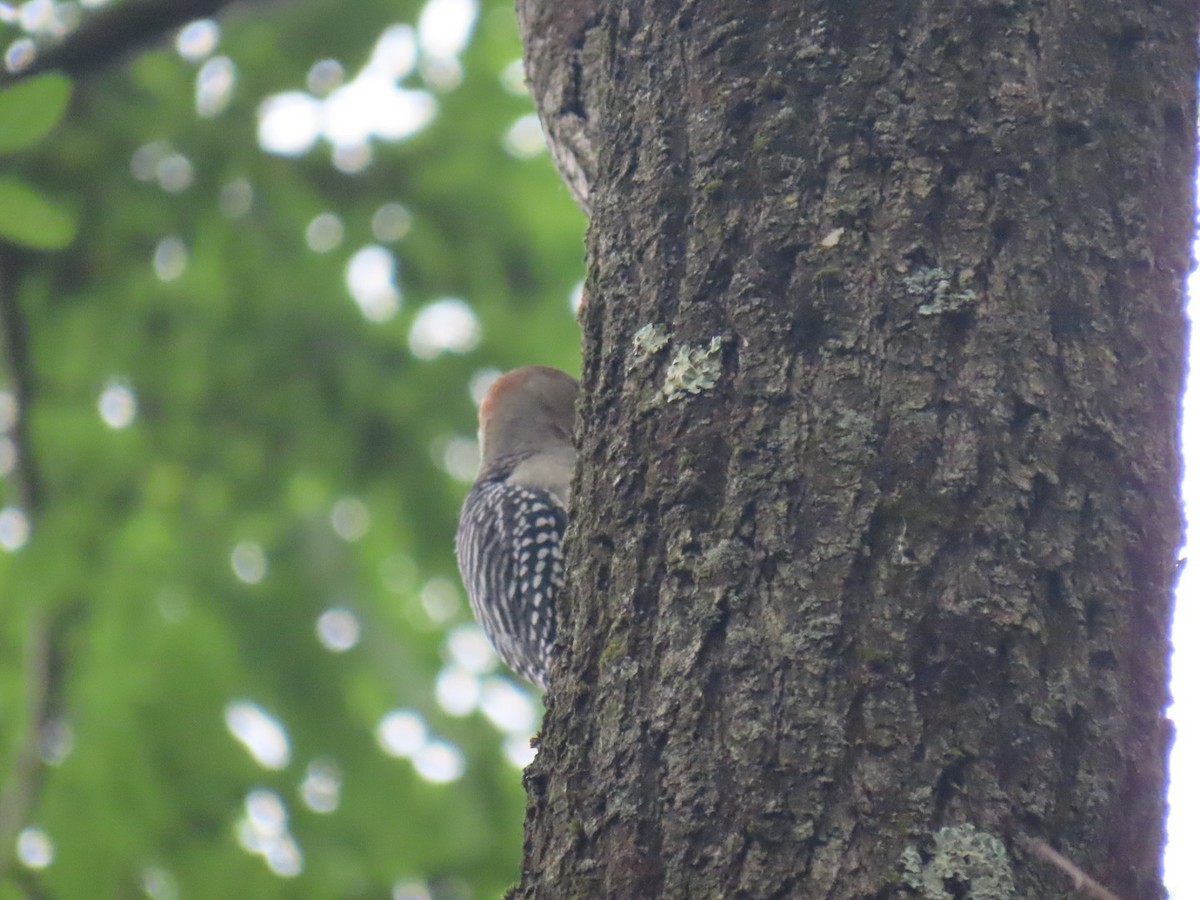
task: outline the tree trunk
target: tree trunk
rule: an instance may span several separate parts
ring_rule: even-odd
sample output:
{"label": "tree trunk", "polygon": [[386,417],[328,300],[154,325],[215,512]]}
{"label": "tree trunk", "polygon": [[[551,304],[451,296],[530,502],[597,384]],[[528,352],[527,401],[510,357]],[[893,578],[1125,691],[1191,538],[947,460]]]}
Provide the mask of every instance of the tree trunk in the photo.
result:
{"label": "tree trunk", "polygon": [[[1162,897],[1167,627],[1180,533],[1178,421],[1184,346],[1183,285],[1192,221],[1197,27],[1193,0],[1027,3],[612,0],[581,16],[578,0],[522,0],[522,23],[573,43],[529,68],[545,121],[568,116],[597,139],[584,193],[591,205],[580,458],[574,494],[569,613],[537,759],[527,774],[526,856],[518,898],[1044,898],[1068,896],[1072,881],[1037,852],[1048,845],[1126,900]],[[545,86],[587,83],[571,106]]]}

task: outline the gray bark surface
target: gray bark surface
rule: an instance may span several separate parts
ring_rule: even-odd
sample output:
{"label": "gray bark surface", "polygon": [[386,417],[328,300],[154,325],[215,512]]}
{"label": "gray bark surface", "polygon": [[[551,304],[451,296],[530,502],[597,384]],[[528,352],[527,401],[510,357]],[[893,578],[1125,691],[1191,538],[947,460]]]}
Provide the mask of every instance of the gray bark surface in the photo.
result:
{"label": "gray bark surface", "polygon": [[601,20],[599,3],[581,0],[517,0],[516,11],[522,38],[525,70],[552,157],[563,181],[584,213],[590,215],[589,184],[595,176],[596,154],[601,138],[598,116],[593,114],[599,101],[597,94],[603,63],[598,26]]}
{"label": "gray bark surface", "polygon": [[[553,675],[539,755],[527,774],[526,859],[517,898],[1045,898],[1069,896],[1070,881],[1027,848],[1041,839],[1126,900],[1162,897],[1167,631],[1180,531],[1178,421],[1184,354],[1183,278],[1189,267],[1196,112],[1196,5],[1188,2],[924,2],[612,0],[582,15],[580,3],[520,0],[522,25],[540,29],[529,75],[545,121],[561,118],[563,84],[588,84],[570,113],[593,139],[583,406],[573,510],[566,642]],[[584,41],[555,56],[547,47],[586,24]],[[592,67],[570,82],[584,46]]]}

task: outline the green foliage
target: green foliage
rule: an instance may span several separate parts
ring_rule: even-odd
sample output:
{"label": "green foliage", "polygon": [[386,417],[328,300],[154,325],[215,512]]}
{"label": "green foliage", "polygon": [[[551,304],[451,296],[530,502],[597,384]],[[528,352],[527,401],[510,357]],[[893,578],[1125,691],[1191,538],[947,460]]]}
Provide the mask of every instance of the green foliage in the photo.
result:
{"label": "green foliage", "polygon": [[[58,73],[45,73],[0,91],[0,155],[28,149],[42,140],[62,118],[71,96],[71,82]],[[75,236],[76,222],[74,214],[22,180],[9,176],[0,179],[0,238],[35,249],[60,249],[69,245]]]}
{"label": "green foliage", "polygon": [[[401,84],[430,92],[438,112],[427,128],[402,141],[371,140],[371,163],[353,175],[336,169],[325,141],[295,158],[268,154],[258,146],[259,109],[267,96],[303,90],[314,62],[338,58],[352,80],[387,25],[417,21],[419,5],[366,0],[356,5],[312,3],[254,8],[222,22],[219,46],[204,58],[228,57],[237,71],[230,101],[211,116],[195,112],[200,67],[166,45],[78,82],[70,116],[5,166],[14,180],[52,186],[81,212],[72,250],[24,257],[4,299],[24,316],[31,384],[24,452],[35,461],[41,489],[26,542],[0,553],[0,801],[22,777],[36,788],[18,826],[53,843],[53,861],[41,869],[17,858],[0,861],[0,892],[31,883],[51,897],[385,898],[399,883],[434,897],[497,897],[518,875],[523,799],[519,772],[503,751],[521,738],[497,728],[476,702],[465,715],[439,700],[438,676],[482,689],[494,718],[529,695],[502,671],[474,675],[455,665],[448,640],[471,620],[453,567],[452,540],[475,425],[470,385],[481,372],[537,362],[578,370],[578,332],[567,298],[582,276],[582,220],[545,155],[520,160],[504,150],[503,136],[532,106],[503,87],[499,75],[520,53],[510,4],[489,0],[480,8],[457,88],[429,89],[418,67]],[[460,777],[443,784],[380,748],[379,724],[396,709],[424,722],[433,748],[456,748],[464,762]],[[368,245],[386,249],[396,259],[397,312],[376,322],[364,315],[346,287],[348,262]],[[423,309],[446,297],[462,298],[478,321],[478,346],[414,351],[413,327]],[[273,768],[257,763],[226,725],[233,703],[269,713],[287,732],[287,759]],[[300,872],[286,878],[242,845],[282,824],[302,857]],[[44,208],[42,227],[21,234],[0,212],[0,233],[31,246],[64,246],[71,238]],[[318,636],[318,622],[330,609],[349,614],[359,633],[352,646],[334,653]],[[41,83],[44,110],[65,102],[61,79],[26,81],[0,95],[0,136],[15,94]],[[336,215],[342,238],[309,246],[310,225],[324,212]],[[4,479],[1,506],[19,507],[25,470],[15,466]],[[311,801],[315,775],[334,773],[336,809]],[[401,204],[410,225],[380,232],[377,217],[385,204]],[[20,771],[22,749],[39,747],[43,759],[32,774]],[[0,373],[0,390],[14,391],[15,361]],[[53,649],[53,666],[36,665],[43,645]],[[39,684],[51,695],[38,711]]]}
{"label": "green foliage", "polygon": [[9,153],[31,147],[45,137],[60,120],[66,111],[71,94],[71,81],[60,73],[50,72],[30,78],[0,91],[0,153]]}
{"label": "green foliage", "polygon": [[36,189],[16,178],[0,178],[0,236],[19,244],[37,249],[60,249],[69,245],[75,234],[75,217],[68,210],[48,199]]}

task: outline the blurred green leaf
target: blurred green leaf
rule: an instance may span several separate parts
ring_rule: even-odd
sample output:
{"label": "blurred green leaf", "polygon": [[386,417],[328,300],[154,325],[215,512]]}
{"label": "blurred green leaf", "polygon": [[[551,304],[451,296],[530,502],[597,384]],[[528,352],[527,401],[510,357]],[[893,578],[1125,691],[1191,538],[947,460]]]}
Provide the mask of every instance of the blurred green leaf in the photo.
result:
{"label": "blurred green leaf", "polygon": [[29,185],[16,178],[0,178],[0,236],[14,243],[36,249],[60,249],[69,245],[74,238],[76,230],[76,217],[72,212],[51,200]]}
{"label": "blurred green leaf", "polygon": [[[438,900],[497,898],[519,873],[524,791],[505,745],[527,746],[528,735],[505,732],[482,712],[444,703],[445,678],[490,697],[522,692],[503,671],[464,672],[451,650],[455,633],[472,628],[452,553],[457,508],[471,475],[476,419],[471,389],[494,370],[539,362],[578,371],[578,326],[566,301],[582,277],[582,221],[544,152],[530,159],[506,152],[504,136],[533,107],[500,78],[521,56],[512,0],[482,0],[456,87],[432,87],[417,66],[399,85],[434,97],[438,114],[423,131],[405,140],[369,139],[369,164],[353,173],[335,167],[326,137],[295,159],[267,154],[256,141],[265,100],[305,90],[317,62],[350,84],[392,26],[416,23],[425,0],[361,0],[347,16],[345,4],[275,4],[222,19],[215,65],[182,58],[172,42],[77,83],[79,98],[50,141],[4,162],[5,176],[41,187],[80,212],[76,238],[67,254],[25,254],[11,287],[26,318],[32,383],[27,442],[43,487],[27,542],[17,553],[0,552],[0,781],[8,775],[21,718],[27,621],[80,607],[59,641],[62,706],[53,710],[58,744],[26,823],[43,829],[56,848],[51,865],[21,876],[44,895],[58,898],[160,896],[310,900],[391,897],[400,883]],[[376,736],[386,716],[399,709],[419,717],[431,740],[462,755],[464,770],[452,783],[430,783],[411,759],[390,755]],[[249,798],[267,791],[278,800],[302,857],[303,871],[285,879],[242,842]],[[461,298],[478,320],[479,346],[422,357],[410,350],[409,334],[421,312],[445,297]],[[371,244],[392,256],[400,308],[384,322],[367,319],[347,287],[349,261]],[[225,717],[231,701],[261,705],[286,731],[291,760],[282,771],[264,769],[231,733]],[[227,102],[211,115],[197,114],[197,90],[230,64],[236,68]],[[340,772],[341,784],[317,806],[304,788],[314,764]],[[333,609],[354,622],[354,646],[330,647],[320,622]],[[403,209],[406,229],[379,230],[380,211]],[[0,507],[19,501],[11,477],[0,480]],[[336,232],[326,244],[311,239],[317,217]],[[246,553],[262,567],[247,580]]]}
{"label": "blurred green leaf", "polygon": [[8,153],[28,147],[39,141],[59,122],[66,110],[71,94],[72,85],[70,79],[58,72],[49,72],[26,79],[0,91],[0,153]]}

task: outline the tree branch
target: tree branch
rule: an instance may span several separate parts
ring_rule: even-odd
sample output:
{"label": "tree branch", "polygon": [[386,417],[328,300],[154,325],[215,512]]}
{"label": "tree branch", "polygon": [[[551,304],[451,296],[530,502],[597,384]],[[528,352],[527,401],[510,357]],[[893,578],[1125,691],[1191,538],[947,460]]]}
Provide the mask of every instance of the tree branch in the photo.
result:
{"label": "tree branch", "polygon": [[0,85],[20,79],[41,71],[56,69],[76,77],[120,62],[177,28],[196,19],[211,17],[238,0],[128,0],[128,2],[108,6],[85,16],[80,26],[70,33],[59,43],[40,47],[34,61],[21,71],[0,76]]}
{"label": "tree branch", "polygon": [[[37,799],[45,771],[43,744],[48,725],[60,711],[67,669],[65,648],[67,632],[83,609],[82,603],[76,602],[32,610],[24,643],[25,731],[14,748],[9,770],[0,797],[0,879],[8,873],[14,862],[15,841]],[[0,244],[0,347],[4,348],[1,374],[15,398],[16,415],[10,435],[15,451],[15,468],[8,478],[14,501],[31,523],[36,521],[41,508],[43,492],[29,434],[29,418],[34,392],[33,364],[29,346],[28,329],[17,298],[17,274],[20,258],[17,251]],[[28,897],[37,884],[33,881],[21,885]]]}
{"label": "tree branch", "polygon": [[41,759],[40,746],[44,723],[48,716],[51,691],[51,661],[50,630],[43,619],[35,620],[26,641],[25,703],[27,722],[24,736],[16,750],[6,786],[0,797],[0,874],[1,879],[12,864],[14,847],[17,835],[23,826],[40,786]]}
{"label": "tree branch", "polygon": [[1057,868],[1072,879],[1074,890],[1096,900],[1120,900],[1122,899],[1097,882],[1071,861],[1040,839],[1023,838],[1023,842],[1028,850],[1041,859]]}
{"label": "tree branch", "polygon": [[34,611],[26,639],[24,686],[26,729],[14,752],[12,764],[0,800],[0,880],[8,873],[12,865],[17,835],[26,824],[44,780],[48,727],[61,715],[67,668],[65,649],[69,632],[85,612],[84,604],[77,600],[59,606],[49,613],[42,610]]}
{"label": "tree branch", "polygon": [[16,457],[14,470],[10,477],[15,502],[29,518],[40,503],[40,477],[30,444],[28,411],[31,407],[32,389],[32,362],[29,352],[28,330],[17,301],[15,271],[17,264],[16,254],[8,248],[0,248],[0,345],[4,349],[3,375],[12,393],[16,408],[16,418],[10,433]]}

